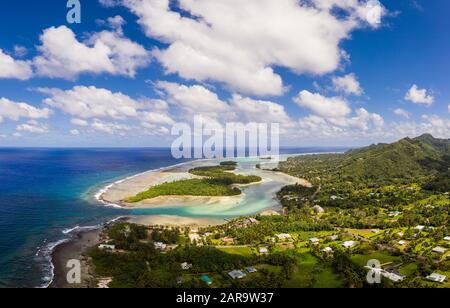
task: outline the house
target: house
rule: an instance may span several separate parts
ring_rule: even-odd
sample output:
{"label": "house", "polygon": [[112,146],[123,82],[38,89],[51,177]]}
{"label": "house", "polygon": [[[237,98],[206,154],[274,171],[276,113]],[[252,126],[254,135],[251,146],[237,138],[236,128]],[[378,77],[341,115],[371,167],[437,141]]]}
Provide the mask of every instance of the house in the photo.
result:
{"label": "house", "polygon": [[402,275],[401,275],[391,272],[389,272],[380,268],[374,268],[370,266],[365,266],[366,269],[368,269],[373,272],[377,273],[382,276],[394,282],[398,282],[402,281],[407,277]]}
{"label": "house", "polygon": [[190,233],[188,236],[191,243],[196,242],[198,243],[199,242],[203,239],[202,238],[199,234],[195,233]]}
{"label": "house", "polygon": [[425,226],[421,225],[419,225],[414,228],[414,229],[419,231],[423,231],[425,228]]}
{"label": "house", "polygon": [[334,241],[338,239],[340,237],[337,235],[333,235],[329,237],[330,239]]}
{"label": "house", "polygon": [[438,246],[438,247],[433,248],[432,252],[439,253],[441,254],[446,252],[447,249]]}
{"label": "house", "polygon": [[274,236],[280,240],[285,241],[290,241],[292,240],[292,236],[289,234],[278,234]]}
{"label": "house", "polygon": [[379,232],[381,230],[377,229],[372,229],[371,232],[375,234]]}
{"label": "house", "polygon": [[187,270],[192,269],[193,265],[189,263],[185,262],[183,263],[181,263],[181,267],[183,270]]}
{"label": "house", "polygon": [[330,247],[327,247],[323,249],[323,252],[328,253],[332,253],[333,251],[334,250]]}
{"label": "house", "polygon": [[180,285],[184,283],[184,278],[180,276],[181,277],[177,277],[176,280],[177,284]]}
{"label": "house", "polygon": [[229,276],[233,279],[241,279],[247,276],[246,275],[246,274],[239,270],[233,270],[233,271],[228,273]]}
{"label": "house", "polygon": [[388,217],[396,217],[402,214],[401,212],[397,211],[392,211],[394,212],[390,212],[388,213]]}
{"label": "house", "polygon": [[268,253],[269,252],[268,249],[263,247],[264,248],[260,248],[259,251],[259,253],[264,254]]}
{"label": "house", "polygon": [[448,236],[443,239],[446,241],[450,241],[450,236]]}
{"label": "house", "polygon": [[116,249],[116,246],[114,245],[101,244],[100,246],[99,244],[99,249],[102,250],[112,250],[112,251]]}
{"label": "house", "polygon": [[229,237],[225,237],[224,239],[223,237],[223,242],[226,243],[228,243],[233,244],[234,242],[234,238]]}
{"label": "house", "polygon": [[165,250],[167,247],[167,245],[161,242],[154,242],[154,245],[155,249],[160,250]]}
{"label": "house", "polygon": [[394,282],[398,282],[404,280],[405,276],[400,275],[395,273],[389,272],[382,270],[381,273],[382,276],[388,279],[389,279]]}
{"label": "house", "polygon": [[256,273],[257,271],[257,269],[253,267],[250,267],[246,268],[246,271],[249,273]]}
{"label": "house", "polygon": [[207,275],[203,275],[199,278],[208,285],[212,285],[213,282],[211,278]]}
{"label": "house", "polygon": [[401,240],[397,243],[402,246],[406,245],[406,241],[402,240]]}
{"label": "house", "polygon": [[398,232],[397,234],[399,237],[403,237],[404,235],[404,233],[402,232]]}
{"label": "house", "polygon": [[356,242],[352,241],[347,241],[343,243],[342,246],[346,248],[351,248],[355,246],[356,244]]}
{"label": "house", "polygon": [[316,238],[311,238],[309,241],[313,244],[318,244],[320,241],[320,239]]}
{"label": "house", "polygon": [[434,282],[438,282],[442,283],[448,280],[446,276],[436,273],[432,273],[432,274],[426,277],[429,280]]}

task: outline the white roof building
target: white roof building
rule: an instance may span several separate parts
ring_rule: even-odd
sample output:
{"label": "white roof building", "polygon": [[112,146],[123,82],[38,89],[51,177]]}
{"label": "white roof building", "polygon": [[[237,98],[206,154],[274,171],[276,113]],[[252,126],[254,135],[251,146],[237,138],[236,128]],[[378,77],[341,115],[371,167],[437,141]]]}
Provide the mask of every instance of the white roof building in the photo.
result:
{"label": "white roof building", "polygon": [[343,247],[347,248],[351,248],[355,246],[356,244],[356,242],[354,241],[347,241],[342,244],[343,246]]}
{"label": "white roof building", "polygon": [[268,249],[266,248],[260,248],[259,251],[259,253],[263,254],[268,253]]}
{"label": "white roof building", "polygon": [[323,252],[329,253],[333,252],[333,249],[331,247],[327,247],[323,249]]}
{"label": "white roof building", "polygon": [[192,268],[193,266],[193,265],[187,262],[183,262],[185,263],[181,263],[181,268],[184,270],[188,270]]}
{"label": "white roof building", "polygon": [[438,247],[433,248],[433,249],[432,251],[436,253],[445,253],[447,249],[438,246]]}
{"label": "white roof building", "polygon": [[443,239],[446,241],[450,241],[450,236],[448,236]]}
{"label": "white roof building", "polygon": [[402,246],[406,245],[406,241],[402,240],[397,243]]}
{"label": "white roof building", "polygon": [[190,241],[192,242],[197,241],[197,242],[201,241],[202,237],[199,234],[195,233],[190,233],[189,236],[188,235]]}
{"label": "white roof building", "polygon": [[438,282],[442,283],[446,281],[447,279],[448,278],[444,275],[443,275],[436,273],[432,273],[432,274],[426,277],[429,280],[434,282]]}
{"label": "white roof building", "polygon": [[425,228],[425,226],[421,225],[419,225],[414,228],[416,230],[423,231]]}
{"label": "white roof building", "polygon": [[167,245],[161,242],[154,242],[154,245],[155,249],[161,250],[165,250],[167,246]]}
{"label": "white roof building", "polygon": [[289,234],[279,234],[275,235],[279,240],[292,240],[292,236]]}
{"label": "white roof building", "polygon": [[100,246],[99,244],[99,249],[102,250],[115,250],[116,248],[116,246],[114,245],[101,244]]}
{"label": "white roof building", "polygon": [[320,239],[316,238],[312,238],[309,240],[312,244],[316,244],[320,242]]}
{"label": "white roof building", "polygon": [[246,274],[240,270],[233,270],[233,271],[228,273],[229,276],[233,279],[241,279],[247,276],[246,275]]}

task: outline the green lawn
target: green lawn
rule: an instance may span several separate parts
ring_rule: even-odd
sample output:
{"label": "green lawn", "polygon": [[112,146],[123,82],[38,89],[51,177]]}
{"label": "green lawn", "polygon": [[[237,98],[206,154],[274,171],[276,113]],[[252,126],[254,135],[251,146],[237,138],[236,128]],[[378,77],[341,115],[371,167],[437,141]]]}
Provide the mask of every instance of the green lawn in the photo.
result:
{"label": "green lawn", "polygon": [[333,273],[332,269],[324,265],[319,263],[318,259],[309,253],[303,253],[297,255],[297,266],[291,279],[286,283],[284,287],[289,288],[338,288],[342,286],[342,284],[338,277]]}
{"label": "green lawn", "polygon": [[414,274],[417,270],[418,267],[416,263],[411,263],[409,264],[403,265],[399,270],[400,274],[404,275],[408,277],[414,275]]}
{"label": "green lawn", "polygon": [[234,254],[244,256],[251,256],[253,253],[252,249],[249,247],[237,247],[229,246],[231,247],[221,248],[217,248],[221,251],[230,254]]}
{"label": "green lawn", "polygon": [[361,266],[366,266],[368,261],[372,259],[374,259],[379,260],[381,264],[383,264],[391,262],[395,262],[399,261],[399,257],[395,257],[390,255],[386,253],[380,252],[376,251],[378,252],[373,252],[369,254],[361,255],[356,255],[352,256],[352,260],[357,264]]}

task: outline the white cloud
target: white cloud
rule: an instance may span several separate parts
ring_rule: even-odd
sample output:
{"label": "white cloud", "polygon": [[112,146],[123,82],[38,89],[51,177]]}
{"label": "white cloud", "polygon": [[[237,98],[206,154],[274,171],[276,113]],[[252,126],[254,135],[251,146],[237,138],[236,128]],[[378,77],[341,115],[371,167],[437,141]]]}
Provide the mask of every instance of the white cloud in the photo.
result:
{"label": "white cloud", "polygon": [[48,126],[44,124],[39,123],[33,120],[32,120],[27,123],[22,124],[17,126],[16,129],[17,131],[22,132],[27,132],[35,134],[43,134],[48,133]]}
{"label": "white cloud", "polygon": [[103,133],[107,133],[107,134],[124,136],[126,133],[132,129],[130,126],[122,124],[116,123],[105,122],[98,119],[94,119],[93,123],[90,124],[93,129]]}
{"label": "white cloud", "polygon": [[398,108],[394,110],[394,114],[405,118],[408,119],[411,117],[411,114],[407,111],[403,109],[399,108]]}
{"label": "white cloud", "polygon": [[79,75],[85,73],[90,73],[94,74],[107,73],[115,75],[124,75],[130,77],[134,77],[136,73],[137,69],[147,66],[150,61],[150,55],[142,46],[124,37],[119,32],[114,32],[104,31],[91,35],[86,42],[79,42],[72,30],[63,25],[57,28],[53,27],[46,29],[40,38],[42,43],[38,48],[41,54],[33,60],[38,75],[56,78],[74,79]]}
{"label": "white cloud", "polygon": [[47,118],[51,115],[51,110],[47,108],[40,109],[26,103],[20,102],[15,102],[5,98],[0,98],[0,124],[4,119],[8,119],[13,121],[17,121],[22,118],[33,119],[40,119]]}
{"label": "white cloud", "polygon": [[202,86],[198,85],[188,86],[180,84],[160,81],[156,85],[157,89],[161,91],[164,96],[170,104],[178,108],[188,116],[191,116],[197,114],[209,115],[215,117],[220,114],[224,117],[226,113],[232,112],[229,106],[219,98],[217,94]]}
{"label": "white cloud", "polygon": [[70,134],[75,136],[80,134],[79,130],[75,129],[71,129],[73,130],[70,130]]}
{"label": "white cloud", "polygon": [[25,61],[17,60],[13,59],[10,55],[6,54],[1,48],[0,51],[0,79],[4,78],[7,79],[14,79],[25,80],[31,78],[33,73],[32,70],[30,61]]}
{"label": "white cloud", "polygon": [[120,92],[113,93],[109,90],[95,87],[75,86],[73,89],[64,91],[59,89],[49,88],[40,88],[37,90],[50,96],[42,101],[48,105],[61,110],[68,114],[81,119],[98,118],[106,118],[121,119],[135,117],[139,114],[137,110],[141,105],[139,102]]}
{"label": "white cloud", "polygon": [[448,106],[448,111],[450,114],[450,103]]}
{"label": "white cloud", "polygon": [[[183,0],[178,2],[178,10],[168,5],[174,3],[167,0],[122,0],[121,2],[139,17],[139,22],[148,36],[166,43],[168,47],[155,50],[154,54],[168,73],[178,73],[182,78],[200,81],[214,80],[223,83],[235,91],[258,95],[281,95],[285,89],[281,76],[274,71],[274,67],[285,67],[298,74],[325,74],[337,69],[345,53],[340,48],[340,42],[349,38],[352,31],[367,24],[376,27],[385,11],[381,4],[370,1],[311,0],[307,2],[294,0]],[[115,5],[119,1],[101,0],[107,6]],[[338,17],[333,10],[337,7],[346,12]]]}
{"label": "white cloud", "polygon": [[431,95],[427,94],[427,90],[425,89],[419,89],[417,85],[415,84],[414,84],[405,95],[405,100],[411,101],[412,102],[416,104],[432,105],[434,101],[434,97]]}
{"label": "white cloud", "polygon": [[355,74],[352,73],[341,77],[333,77],[332,81],[334,89],[337,91],[345,92],[344,93],[358,96],[362,95],[364,92],[358,80],[357,79]]}
{"label": "white cloud", "polygon": [[300,129],[297,135],[310,140],[316,138],[326,139],[336,141],[332,139],[340,138],[348,141],[356,139],[362,139],[370,137],[378,137],[384,134],[383,130],[385,126],[384,119],[378,114],[369,112],[363,108],[361,108],[356,110],[354,116],[350,117],[332,118],[326,118],[314,115],[299,119],[299,125]]}
{"label": "white cloud", "polygon": [[85,119],[74,118],[70,120],[73,125],[80,126],[88,126],[88,121],[84,120]]}
{"label": "white cloud", "polygon": [[18,45],[15,45],[14,48],[14,55],[17,57],[23,57],[28,54],[28,51],[26,47]]}
{"label": "white cloud", "polygon": [[292,100],[300,106],[307,108],[317,115],[322,117],[333,118],[341,118],[346,116],[351,113],[351,109],[347,101],[342,98],[338,97],[325,97],[320,94],[316,93],[312,93],[308,91],[303,90]]}
{"label": "white cloud", "polygon": [[397,137],[403,137],[407,136],[414,137],[426,133],[432,134],[435,138],[450,138],[450,119],[442,118],[436,115],[422,115],[422,121],[418,123],[413,121],[398,123],[392,123],[389,130],[389,133]]}
{"label": "white cloud", "polygon": [[270,101],[254,100],[250,98],[246,98],[236,94],[232,96],[231,102],[231,106],[237,114],[242,122],[246,123],[250,122],[265,123],[279,123],[282,128],[288,128],[294,125],[293,121],[286,112],[284,106]]}

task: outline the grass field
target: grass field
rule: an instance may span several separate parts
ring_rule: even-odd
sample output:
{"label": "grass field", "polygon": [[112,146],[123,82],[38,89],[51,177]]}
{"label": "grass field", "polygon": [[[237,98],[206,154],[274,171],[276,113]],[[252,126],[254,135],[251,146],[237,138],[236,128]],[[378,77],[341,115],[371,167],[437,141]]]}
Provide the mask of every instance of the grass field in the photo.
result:
{"label": "grass field", "polygon": [[226,247],[217,248],[221,251],[230,254],[234,254],[244,256],[251,256],[253,253],[252,249],[249,247],[236,247],[230,246],[232,247]]}
{"label": "grass field", "polygon": [[363,255],[355,255],[351,258],[355,263],[361,266],[366,266],[368,261],[372,259],[374,259],[379,260],[381,264],[400,261],[398,257],[396,257],[392,256],[386,253],[380,252],[374,252],[369,254]]}
{"label": "grass field", "polygon": [[296,254],[297,260],[297,266],[292,277],[286,284],[284,287],[289,288],[338,288],[342,286],[342,284],[337,276],[333,273],[332,269],[320,264],[318,260],[314,256],[309,253]]}

